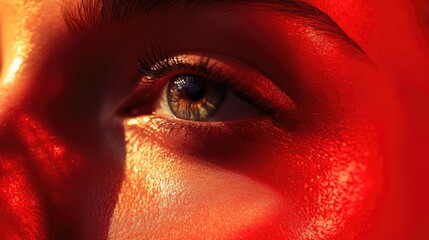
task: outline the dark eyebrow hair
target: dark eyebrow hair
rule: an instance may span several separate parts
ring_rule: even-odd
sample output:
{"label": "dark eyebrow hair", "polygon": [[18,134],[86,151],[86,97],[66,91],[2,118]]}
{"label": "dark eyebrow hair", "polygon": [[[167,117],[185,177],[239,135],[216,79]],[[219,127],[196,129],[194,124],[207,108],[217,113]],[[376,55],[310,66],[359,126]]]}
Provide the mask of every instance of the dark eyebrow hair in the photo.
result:
{"label": "dark eyebrow hair", "polygon": [[117,22],[129,20],[141,15],[146,16],[156,9],[165,10],[171,9],[177,7],[191,11],[203,8],[211,8],[221,7],[228,5],[235,5],[242,4],[270,9],[270,10],[299,17],[304,20],[305,24],[330,36],[341,40],[349,45],[356,51],[361,54],[366,54],[364,50],[326,13],[311,4],[298,0],[82,0],[78,4],[74,4],[64,2],[63,9],[63,15],[66,25],[72,33],[82,33],[91,32],[103,26]]}

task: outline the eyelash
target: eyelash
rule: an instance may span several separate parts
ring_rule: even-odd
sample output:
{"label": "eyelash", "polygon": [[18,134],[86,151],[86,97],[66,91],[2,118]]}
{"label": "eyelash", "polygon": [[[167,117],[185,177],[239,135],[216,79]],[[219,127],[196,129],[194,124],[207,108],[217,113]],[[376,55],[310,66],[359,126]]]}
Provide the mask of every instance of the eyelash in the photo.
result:
{"label": "eyelash", "polygon": [[143,54],[138,58],[138,64],[140,68],[140,72],[149,79],[157,79],[161,78],[167,74],[174,70],[181,69],[196,70],[203,71],[204,69],[209,70],[208,61],[210,59],[209,55],[204,55],[201,59],[196,65],[192,65],[184,62],[179,56],[181,54],[176,53],[172,55],[168,55],[161,49],[152,48],[152,52]]}

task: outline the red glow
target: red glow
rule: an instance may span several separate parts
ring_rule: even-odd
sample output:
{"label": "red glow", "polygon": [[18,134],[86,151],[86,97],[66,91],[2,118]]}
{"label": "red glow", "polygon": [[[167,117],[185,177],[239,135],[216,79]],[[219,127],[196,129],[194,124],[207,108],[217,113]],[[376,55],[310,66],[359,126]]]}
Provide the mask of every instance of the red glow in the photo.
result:
{"label": "red glow", "polygon": [[[429,26],[425,21],[429,15],[427,0],[385,0],[307,0],[328,14],[332,20],[314,10],[303,14],[296,9],[280,13],[258,5],[223,6],[188,8],[152,8],[153,14],[107,26],[99,31],[92,28],[84,34],[73,35],[65,25],[61,1],[0,1],[0,239],[173,239],[252,238],[265,239],[429,239],[428,147],[429,125]],[[168,54],[190,54],[189,63],[209,54],[224,71],[226,82],[233,80],[235,94],[256,111],[235,121],[192,122],[157,114],[153,108],[169,77],[202,69],[173,68],[157,82],[141,83],[142,73],[136,70],[136,62],[141,53],[152,53],[159,47]],[[144,110],[125,118],[122,110],[136,92],[136,104]],[[367,54],[357,53],[353,39]],[[334,22],[351,38],[340,34]],[[95,12],[106,7],[95,3]],[[86,15],[79,19],[93,19]]]}

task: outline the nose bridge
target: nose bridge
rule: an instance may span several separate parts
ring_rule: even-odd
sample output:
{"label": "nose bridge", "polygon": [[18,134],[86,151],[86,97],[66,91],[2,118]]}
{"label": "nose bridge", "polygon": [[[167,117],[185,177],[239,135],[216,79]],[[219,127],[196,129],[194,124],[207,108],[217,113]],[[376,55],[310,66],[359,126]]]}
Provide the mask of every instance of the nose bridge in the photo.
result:
{"label": "nose bridge", "polygon": [[61,5],[56,1],[16,0],[12,1],[0,0],[0,88],[0,124],[11,109],[19,108],[26,96],[28,95],[30,87],[36,85],[42,80],[38,74],[48,56],[52,51],[52,44],[61,41],[67,33],[66,28],[61,15]]}
{"label": "nose bridge", "polygon": [[[40,66],[46,56],[42,54],[49,51],[49,46],[55,36],[56,24],[50,20],[58,18],[58,12],[54,13],[55,8],[45,4],[52,4],[57,1],[44,1],[22,0],[7,1],[0,0],[0,187],[0,230],[0,239],[12,238],[21,239],[46,239],[44,237],[51,227],[48,223],[52,217],[47,212],[47,207],[61,205],[63,201],[65,189],[61,184],[64,176],[70,175],[70,171],[74,170],[78,156],[66,150],[62,141],[49,131],[42,120],[37,119],[31,114],[28,106],[37,107],[41,101],[31,97],[32,92],[42,79],[40,73]],[[65,163],[64,159],[72,159]],[[48,189],[54,193],[49,195]],[[42,31],[50,28],[52,31]]]}
{"label": "nose bridge", "polygon": [[1,59],[0,86],[0,123],[6,120],[11,113],[14,112],[14,108],[18,107],[21,103],[22,95],[25,90],[28,83],[28,78],[24,76],[24,71],[25,63],[30,57],[35,44],[32,43],[33,33],[30,27],[30,23],[32,18],[39,8],[35,3],[30,2],[26,3],[27,8],[21,8],[22,1],[0,1],[1,12],[0,27],[0,54]]}

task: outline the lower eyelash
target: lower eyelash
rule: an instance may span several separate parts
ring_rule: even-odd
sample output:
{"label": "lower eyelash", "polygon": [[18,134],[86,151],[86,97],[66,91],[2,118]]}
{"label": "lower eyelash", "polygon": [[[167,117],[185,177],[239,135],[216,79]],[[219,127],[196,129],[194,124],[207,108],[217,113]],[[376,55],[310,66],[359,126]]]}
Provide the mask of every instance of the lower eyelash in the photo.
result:
{"label": "lower eyelash", "polygon": [[[170,138],[180,138],[185,141],[190,139],[193,137],[198,136],[202,142],[207,138],[214,134],[221,134],[220,130],[224,124],[220,123],[207,122],[199,123],[194,121],[180,120],[168,118],[160,117],[152,117],[151,121],[149,124],[155,127],[163,132],[164,136]],[[163,137],[162,140],[166,140]]]}
{"label": "lower eyelash", "polygon": [[218,146],[220,142],[228,141],[228,139],[238,139],[258,136],[262,132],[266,132],[270,129],[279,129],[270,117],[262,116],[256,119],[231,121],[232,122],[195,122],[175,119],[159,116],[145,116],[135,119],[129,119],[126,125],[129,127],[136,127],[161,145],[171,148],[180,148],[185,147],[189,149],[201,149],[207,147],[211,147]]}

